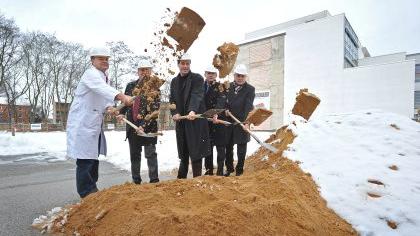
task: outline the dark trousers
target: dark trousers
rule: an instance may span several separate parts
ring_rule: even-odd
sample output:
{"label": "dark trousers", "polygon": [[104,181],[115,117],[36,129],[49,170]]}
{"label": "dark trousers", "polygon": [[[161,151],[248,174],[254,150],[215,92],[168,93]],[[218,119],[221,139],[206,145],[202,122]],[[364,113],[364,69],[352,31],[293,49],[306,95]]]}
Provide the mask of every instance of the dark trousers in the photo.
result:
{"label": "dark trousers", "polygon": [[99,161],[94,159],[77,159],[76,162],[77,167],[76,168],[76,181],[77,191],[81,198],[85,197],[91,193],[99,191],[98,190],[96,184],[98,180],[98,171]]}
{"label": "dark trousers", "polygon": [[[141,154],[143,146],[139,144],[135,137],[133,138],[129,138],[130,159],[131,161],[131,170],[133,182],[138,184],[142,181],[140,173],[141,167]],[[148,145],[144,146],[145,156],[147,161],[149,177],[150,183],[154,183],[159,182],[158,173],[158,164],[157,159],[156,146],[152,144],[153,145]]]}
{"label": "dark trousers", "polygon": [[[247,148],[247,143],[243,144],[236,144],[237,146],[237,154],[238,160],[235,170],[236,168],[236,175],[241,175],[243,172],[244,164]],[[234,145],[232,141],[226,146],[226,158],[225,162],[226,166],[228,172],[234,172],[233,161],[233,147]]]}
{"label": "dark trousers", "polygon": [[[186,140],[184,136],[184,143],[183,154],[180,158],[180,163],[178,171],[178,175],[177,178],[179,179],[183,179],[187,178],[189,163],[189,152]],[[192,167],[193,177],[201,176],[202,174],[202,158],[197,159],[199,160],[191,160]]]}
{"label": "dark trousers", "polygon": [[[226,156],[226,147],[224,146],[216,146],[217,154],[217,175],[222,176],[223,174],[223,169]],[[212,142],[210,149],[210,153],[209,155],[205,157],[205,165],[206,173],[210,173],[212,176],[213,172],[213,148],[214,146]]]}

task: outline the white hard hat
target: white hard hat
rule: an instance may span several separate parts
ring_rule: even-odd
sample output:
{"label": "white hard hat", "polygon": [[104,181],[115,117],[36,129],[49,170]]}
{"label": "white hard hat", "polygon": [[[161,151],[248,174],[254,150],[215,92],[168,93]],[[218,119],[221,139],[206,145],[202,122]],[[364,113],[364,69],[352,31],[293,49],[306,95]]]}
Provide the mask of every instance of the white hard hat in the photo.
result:
{"label": "white hard hat", "polygon": [[248,72],[246,66],[244,64],[240,64],[236,66],[234,70],[234,72],[235,74],[248,75]]}
{"label": "white hard hat", "polygon": [[186,53],[184,54],[183,55],[179,60],[179,61],[184,60],[190,60],[191,62],[191,58],[190,54]]}
{"label": "white hard hat", "polygon": [[216,68],[212,65],[208,66],[205,71],[205,72],[216,73],[218,72]]}
{"label": "white hard hat", "polygon": [[151,62],[147,59],[141,59],[138,64],[137,67],[138,68],[153,68],[153,66]]}
{"label": "white hard hat", "polygon": [[101,56],[110,57],[110,52],[107,48],[101,47],[96,47],[91,49],[89,55],[90,57],[95,56]]}

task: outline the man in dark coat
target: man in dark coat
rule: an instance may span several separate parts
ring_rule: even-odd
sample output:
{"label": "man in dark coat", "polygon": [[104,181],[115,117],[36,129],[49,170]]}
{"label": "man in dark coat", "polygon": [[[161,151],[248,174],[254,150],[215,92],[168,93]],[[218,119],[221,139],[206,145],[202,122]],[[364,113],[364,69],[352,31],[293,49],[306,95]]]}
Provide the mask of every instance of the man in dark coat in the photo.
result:
{"label": "man in dark coat", "polygon": [[[226,153],[227,138],[225,125],[214,123],[218,121],[217,120],[208,122],[209,128],[210,147],[210,151],[209,155],[205,157],[205,168],[206,170],[205,175],[213,175],[213,149],[216,145],[217,155],[217,170],[216,175],[223,176],[223,170]],[[226,94],[225,90],[224,85],[216,81],[217,73],[217,69],[213,66],[209,66],[205,71],[205,80],[204,85],[206,110],[213,109],[223,109],[226,102]],[[220,114],[218,118],[222,119],[226,119],[225,114]]]}
{"label": "man in dark coat", "polygon": [[[247,74],[248,76],[247,68],[242,63],[234,69],[234,82],[231,83],[227,96],[227,100],[226,109],[230,111],[239,121],[243,122],[247,118],[248,114],[253,108],[253,103],[255,96],[255,88],[246,82]],[[226,165],[227,171],[226,176],[229,176],[234,171],[233,162],[233,145],[237,144],[237,153],[238,161],[235,169],[236,171],[236,175],[239,176],[243,174],[244,163],[247,149],[247,144],[250,140],[249,134],[239,125],[233,125],[228,127],[227,126],[228,143],[226,147]],[[234,123],[235,121],[228,115],[228,121]],[[249,124],[245,124],[248,128],[249,128]]]}
{"label": "man in dark coat", "polygon": [[[188,54],[184,54],[178,62],[178,66],[180,71],[178,75],[172,79],[170,89],[170,103],[176,105],[176,109],[171,111],[174,121],[176,121],[176,132],[178,155],[180,159],[180,163],[177,178],[186,178],[188,173],[189,159],[191,158],[193,177],[200,176],[202,173],[202,159],[209,154],[209,134],[207,120],[205,119],[195,119],[195,114],[200,114],[206,111],[204,100],[203,78],[201,75],[191,72],[190,69],[191,58]],[[188,119],[180,119],[181,116],[186,116],[187,115]]]}
{"label": "man in dark coat", "polygon": [[[160,92],[158,88],[151,88],[147,85],[149,80],[151,79],[151,72],[153,65],[148,60],[142,59],[138,65],[138,79],[127,84],[125,91],[125,95],[137,96],[132,106],[123,108],[120,113],[125,114],[127,119],[137,126],[145,133],[154,133],[158,131],[158,128],[156,118],[158,117],[149,118],[153,112],[158,111],[160,106]],[[137,131],[127,124],[126,129],[126,136],[129,142],[132,178],[134,183],[139,184],[142,182],[140,173],[142,148],[144,145],[145,157],[147,161],[150,183],[154,183],[159,182],[158,173],[158,165],[156,149],[157,137],[144,137],[137,135]],[[152,91],[143,91],[145,83],[149,90],[154,90]]]}

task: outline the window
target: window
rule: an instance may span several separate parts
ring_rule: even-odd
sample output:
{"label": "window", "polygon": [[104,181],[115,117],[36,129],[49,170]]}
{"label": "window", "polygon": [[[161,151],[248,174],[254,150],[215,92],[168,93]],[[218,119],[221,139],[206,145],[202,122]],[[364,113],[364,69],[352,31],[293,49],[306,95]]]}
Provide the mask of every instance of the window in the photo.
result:
{"label": "window", "polygon": [[415,82],[420,82],[420,64],[416,64],[415,67]]}
{"label": "window", "polygon": [[415,91],[414,102],[414,107],[420,109],[420,91]]}
{"label": "window", "polygon": [[345,62],[344,66],[345,68],[357,66],[358,64],[358,55],[359,41],[349,22],[345,18],[344,43],[344,54]]}

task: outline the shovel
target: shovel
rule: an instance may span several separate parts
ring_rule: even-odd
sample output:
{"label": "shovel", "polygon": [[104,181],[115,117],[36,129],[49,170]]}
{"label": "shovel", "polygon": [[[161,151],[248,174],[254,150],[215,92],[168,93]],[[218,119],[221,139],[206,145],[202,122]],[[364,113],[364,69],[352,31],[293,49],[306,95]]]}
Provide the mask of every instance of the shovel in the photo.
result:
{"label": "shovel", "polygon": [[240,124],[242,128],[254,138],[261,146],[274,153],[278,152],[278,150],[273,146],[269,144],[263,142],[254,134],[243,124],[234,116],[233,115],[230,111],[227,111],[228,115],[236,122]]}
{"label": "shovel", "polygon": [[[199,114],[195,115],[196,120],[197,118],[201,118],[206,119],[211,118],[215,115],[220,113],[224,111],[226,109],[210,109],[208,110],[202,114]],[[188,119],[188,116],[186,115],[184,116],[180,116],[179,120],[180,119]]]}
{"label": "shovel", "polygon": [[[146,133],[142,132],[139,134],[138,132],[137,135],[144,137],[153,137],[162,136],[163,134],[159,132],[157,133]],[[129,125],[137,131],[138,129],[138,127],[131,122],[125,118],[123,118],[123,121]]]}
{"label": "shovel", "polygon": [[172,25],[167,31],[167,35],[171,36],[175,40],[179,43],[179,50],[184,50],[184,52],[187,52],[193,42],[197,39],[198,35],[206,24],[204,20],[195,12],[187,7],[183,7],[178,15],[176,16]]}

